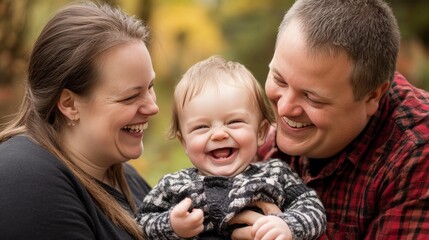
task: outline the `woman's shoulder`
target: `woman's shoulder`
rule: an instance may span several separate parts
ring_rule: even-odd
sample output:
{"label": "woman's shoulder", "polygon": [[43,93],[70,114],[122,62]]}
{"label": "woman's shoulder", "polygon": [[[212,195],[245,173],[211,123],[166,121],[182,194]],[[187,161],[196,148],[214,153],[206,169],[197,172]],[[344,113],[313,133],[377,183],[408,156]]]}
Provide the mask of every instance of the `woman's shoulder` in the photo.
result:
{"label": "woman's shoulder", "polygon": [[46,192],[45,198],[49,196],[48,193],[59,190],[61,191],[78,192],[76,191],[84,192],[84,187],[80,183],[72,172],[59,160],[55,156],[28,137],[24,136],[15,136],[0,144],[0,174],[1,178],[0,185],[0,193],[9,192],[11,196],[22,197],[30,197],[35,196],[44,191]]}
{"label": "woman's shoulder", "polygon": [[[79,202],[88,196],[83,185],[79,182],[74,174],[59,160],[55,156],[26,136],[16,136],[0,144],[0,174],[1,178],[0,185],[0,193],[8,195],[8,199],[2,199],[10,203],[14,201],[25,203],[36,207],[45,206],[47,201],[52,206],[57,203],[56,201],[68,202],[75,201]],[[26,200],[33,199],[30,201]]]}
{"label": "woman's shoulder", "polygon": [[[86,218],[88,209],[95,209],[95,205],[83,187],[69,170],[62,163],[46,150],[25,136],[16,136],[0,144],[0,193],[8,198],[0,198],[0,209],[2,209],[2,216],[9,221],[0,223],[0,231],[8,236],[14,235],[21,239],[30,238],[32,231],[38,231],[44,239],[50,239],[54,236],[60,237],[69,234],[90,236],[92,234],[84,223]],[[32,239],[41,239],[33,235]]]}
{"label": "woman's shoulder", "polygon": [[43,175],[52,174],[56,172],[64,174],[69,172],[65,165],[59,161],[56,157],[38,144],[33,141],[28,137],[24,136],[15,136],[0,144],[0,175],[4,176],[11,175],[24,177],[34,175],[32,174]]}

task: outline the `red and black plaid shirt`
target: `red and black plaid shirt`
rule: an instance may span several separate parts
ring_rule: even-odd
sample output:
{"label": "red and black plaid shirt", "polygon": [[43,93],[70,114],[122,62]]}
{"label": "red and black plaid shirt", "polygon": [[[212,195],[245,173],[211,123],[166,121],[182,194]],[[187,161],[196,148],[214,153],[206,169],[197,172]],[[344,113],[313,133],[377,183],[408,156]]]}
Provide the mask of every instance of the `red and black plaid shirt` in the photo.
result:
{"label": "red and black plaid shirt", "polygon": [[390,92],[382,99],[378,110],[362,133],[342,151],[329,160],[318,159],[310,160],[303,157],[292,157],[275,150],[274,137],[269,138],[266,145],[260,149],[260,155],[264,157],[280,157],[289,163],[298,173],[309,187],[315,189],[325,206],[328,223],[326,235],[321,238],[338,239],[429,239],[429,93],[415,88],[401,75],[397,72]]}

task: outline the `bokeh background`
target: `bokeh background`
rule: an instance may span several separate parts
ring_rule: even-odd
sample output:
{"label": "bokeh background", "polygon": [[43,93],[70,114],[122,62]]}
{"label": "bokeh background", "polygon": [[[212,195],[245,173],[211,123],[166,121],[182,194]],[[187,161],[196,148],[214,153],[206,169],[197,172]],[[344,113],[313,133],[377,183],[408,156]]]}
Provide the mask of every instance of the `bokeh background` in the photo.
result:
{"label": "bokeh background", "polygon": [[[110,0],[105,2],[114,5],[118,5],[130,14],[143,19],[150,28],[152,34],[149,48],[157,75],[155,85],[160,113],[151,120],[149,129],[145,133],[144,140],[145,150],[141,158],[130,161],[152,186],[165,174],[191,165],[177,140],[168,140],[166,134],[171,114],[171,100],[174,86],[186,69],[196,62],[215,54],[222,55],[228,59],[241,62],[252,71],[259,81],[264,84],[268,70],[268,64],[272,57],[277,29],[285,12],[294,0]],[[44,25],[56,10],[72,1],[66,0],[0,0],[0,123],[6,123],[18,109],[22,95],[23,81],[26,76],[26,62],[35,39]],[[400,27],[402,40],[398,68],[409,80],[421,88],[429,90],[429,1],[425,0],[406,1],[402,0],[386,0],[393,8]]]}

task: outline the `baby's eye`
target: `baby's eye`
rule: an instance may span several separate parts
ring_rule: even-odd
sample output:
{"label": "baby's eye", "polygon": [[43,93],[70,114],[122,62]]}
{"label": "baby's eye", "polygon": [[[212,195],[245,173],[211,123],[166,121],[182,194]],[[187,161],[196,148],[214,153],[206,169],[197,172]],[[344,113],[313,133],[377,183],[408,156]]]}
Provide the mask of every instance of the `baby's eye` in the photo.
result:
{"label": "baby's eye", "polygon": [[235,124],[244,123],[244,120],[238,119],[234,119],[236,120],[232,120],[227,123],[229,124]]}
{"label": "baby's eye", "polygon": [[193,126],[192,131],[194,131],[204,129],[209,127],[206,125],[198,125],[194,127]]}

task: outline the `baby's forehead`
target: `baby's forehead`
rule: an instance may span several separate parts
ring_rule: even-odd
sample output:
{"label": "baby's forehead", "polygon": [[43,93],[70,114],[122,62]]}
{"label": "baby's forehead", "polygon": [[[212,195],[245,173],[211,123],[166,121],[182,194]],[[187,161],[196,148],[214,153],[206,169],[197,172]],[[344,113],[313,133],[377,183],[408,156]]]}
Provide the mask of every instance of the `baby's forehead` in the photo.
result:
{"label": "baby's forehead", "polygon": [[242,73],[238,71],[212,71],[208,75],[207,72],[195,74],[187,74],[182,78],[177,87],[175,93],[175,100],[178,112],[180,112],[182,108],[196,97],[202,94],[207,94],[208,92],[218,94],[217,98],[223,97],[223,92],[232,87],[240,90],[238,95],[248,94],[248,98],[252,105],[260,106],[259,101],[261,98],[261,90],[257,88],[259,86],[254,79],[250,75]]}
{"label": "baby's forehead", "polygon": [[215,84],[213,82],[210,84],[201,85],[198,89],[194,89],[193,93],[190,93],[188,100],[192,100],[195,97],[200,95],[201,94],[214,93],[218,95],[221,97],[228,91],[226,90],[233,89],[238,90],[237,94],[243,96],[247,96],[252,99],[254,99],[255,93],[253,89],[249,85],[239,81],[220,81]]}

